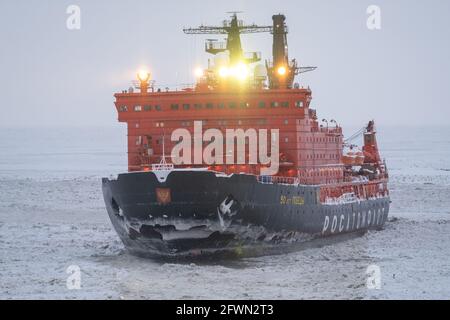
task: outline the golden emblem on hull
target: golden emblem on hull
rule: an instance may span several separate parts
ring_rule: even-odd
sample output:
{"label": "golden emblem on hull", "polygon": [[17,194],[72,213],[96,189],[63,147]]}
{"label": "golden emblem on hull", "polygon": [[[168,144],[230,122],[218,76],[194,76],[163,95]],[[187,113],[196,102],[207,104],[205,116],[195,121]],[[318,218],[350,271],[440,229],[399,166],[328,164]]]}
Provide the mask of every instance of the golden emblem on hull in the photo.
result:
{"label": "golden emblem on hull", "polygon": [[167,204],[171,202],[171,196],[170,189],[166,188],[156,188],[156,194],[158,203],[163,204]]}

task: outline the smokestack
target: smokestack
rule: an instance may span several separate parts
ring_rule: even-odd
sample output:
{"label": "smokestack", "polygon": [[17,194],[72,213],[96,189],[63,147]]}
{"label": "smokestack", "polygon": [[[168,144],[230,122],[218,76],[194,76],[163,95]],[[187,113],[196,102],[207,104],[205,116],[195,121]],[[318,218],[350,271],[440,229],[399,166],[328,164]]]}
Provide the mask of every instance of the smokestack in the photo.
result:
{"label": "smokestack", "polygon": [[285,22],[285,16],[281,14],[272,16],[273,22],[273,64],[276,69],[279,66],[288,66],[288,57],[287,34],[287,30]]}
{"label": "smokestack", "polygon": [[269,86],[273,89],[279,89],[292,88],[294,78],[297,73],[297,66],[295,60],[289,61],[288,53],[287,34],[288,30],[285,22],[286,18],[283,14],[272,15],[273,23],[273,58],[272,63],[266,63],[269,77]]}

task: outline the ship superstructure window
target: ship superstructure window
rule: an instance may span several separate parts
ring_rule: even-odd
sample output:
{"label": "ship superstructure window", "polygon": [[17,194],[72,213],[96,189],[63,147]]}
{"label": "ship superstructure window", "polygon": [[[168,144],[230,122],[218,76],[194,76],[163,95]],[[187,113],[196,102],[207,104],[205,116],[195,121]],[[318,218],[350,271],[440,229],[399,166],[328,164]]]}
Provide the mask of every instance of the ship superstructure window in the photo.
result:
{"label": "ship superstructure window", "polygon": [[127,106],[120,106],[119,108],[119,112],[127,112],[128,110]]}
{"label": "ship superstructure window", "polygon": [[284,123],[286,125],[289,123],[287,118],[286,120],[285,118]]}
{"label": "ship superstructure window", "polygon": [[281,106],[284,108],[288,108],[289,106],[289,102],[285,101],[281,103]]}
{"label": "ship superstructure window", "polygon": [[249,108],[250,106],[251,105],[247,102],[241,102],[240,105],[241,108]]}
{"label": "ship superstructure window", "polygon": [[162,110],[160,105],[155,105],[155,110],[157,111],[161,111]]}
{"label": "ship superstructure window", "polygon": [[156,124],[156,127],[164,127],[164,122],[156,122],[155,126]]}
{"label": "ship superstructure window", "polygon": [[151,111],[151,105],[145,105],[144,107],[144,111]]}
{"label": "ship superstructure window", "polygon": [[207,103],[206,106],[207,109],[213,109],[213,105],[214,107],[213,103]]}
{"label": "ship superstructure window", "polygon": [[142,143],[142,136],[138,136],[137,138],[136,136],[135,144],[137,145],[141,145]]}
{"label": "ship superstructure window", "polygon": [[190,109],[190,105],[188,104],[183,104],[183,109],[185,110],[189,110]]}
{"label": "ship superstructure window", "polygon": [[277,102],[271,102],[271,107],[274,108],[278,107],[279,105],[279,103]]}
{"label": "ship superstructure window", "polygon": [[134,110],[135,112],[139,112],[142,111],[142,107],[143,106],[138,105],[134,106]]}
{"label": "ship superstructure window", "polygon": [[236,108],[236,103],[234,102],[230,102],[229,104],[229,108],[234,109]]}
{"label": "ship superstructure window", "polygon": [[171,110],[178,110],[179,109],[179,105],[177,104],[171,104]]}
{"label": "ship superstructure window", "polygon": [[219,103],[218,106],[219,109],[223,109],[225,106],[225,104],[223,103]]}
{"label": "ship superstructure window", "polygon": [[257,124],[260,125],[266,125],[267,123],[266,119],[258,119]]}
{"label": "ship superstructure window", "polygon": [[295,105],[297,106],[295,107],[303,107],[304,103],[303,105],[303,101],[296,101]]}
{"label": "ship superstructure window", "polygon": [[198,109],[196,110],[202,109],[202,104],[194,104],[194,109]]}
{"label": "ship superstructure window", "polygon": [[258,107],[261,108],[265,108],[266,107],[266,103],[264,101],[260,101],[262,102],[259,102]]}

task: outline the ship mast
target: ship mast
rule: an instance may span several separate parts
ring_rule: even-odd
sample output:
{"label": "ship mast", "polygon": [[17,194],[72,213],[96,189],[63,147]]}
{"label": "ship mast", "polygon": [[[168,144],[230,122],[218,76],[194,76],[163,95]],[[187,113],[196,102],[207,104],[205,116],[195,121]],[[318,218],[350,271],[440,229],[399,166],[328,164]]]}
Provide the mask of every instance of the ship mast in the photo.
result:
{"label": "ship mast", "polygon": [[243,61],[247,63],[252,63],[260,61],[260,55],[256,52],[252,52],[250,57],[245,57],[242,47],[240,35],[242,34],[266,32],[272,32],[272,26],[259,26],[255,24],[245,25],[242,20],[238,20],[237,15],[238,12],[228,12],[232,14],[230,21],[224,20],[222,26],[208,26],[202,25],[197,28],[186,28],[182,31],[187,34],[223,34],[227,35],[226,44],[220,42],[216,42],[211,39],[207,40],[205,47],[205,51],[214,55],[228,50],[231,64],[236,64]]}

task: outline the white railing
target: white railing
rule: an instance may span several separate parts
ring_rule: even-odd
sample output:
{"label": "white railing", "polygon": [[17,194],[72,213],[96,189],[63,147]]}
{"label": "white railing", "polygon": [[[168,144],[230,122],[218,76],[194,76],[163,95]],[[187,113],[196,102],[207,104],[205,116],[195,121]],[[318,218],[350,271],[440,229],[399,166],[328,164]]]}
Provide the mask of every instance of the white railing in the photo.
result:
{"label": "white railing", "polygon": [[299,184],[299,179],[295,177],[289,177],[269,176],[257,176],[257,178],[258,182],[262,183],[271,184],[290,184],[292,185]]}
{"label": "white railing", "polygon": [[172,164],[164,163],[160,163],[158,164],[153,164],[151,165],[152,171],[170,171],[174,169],[174,165]]}

